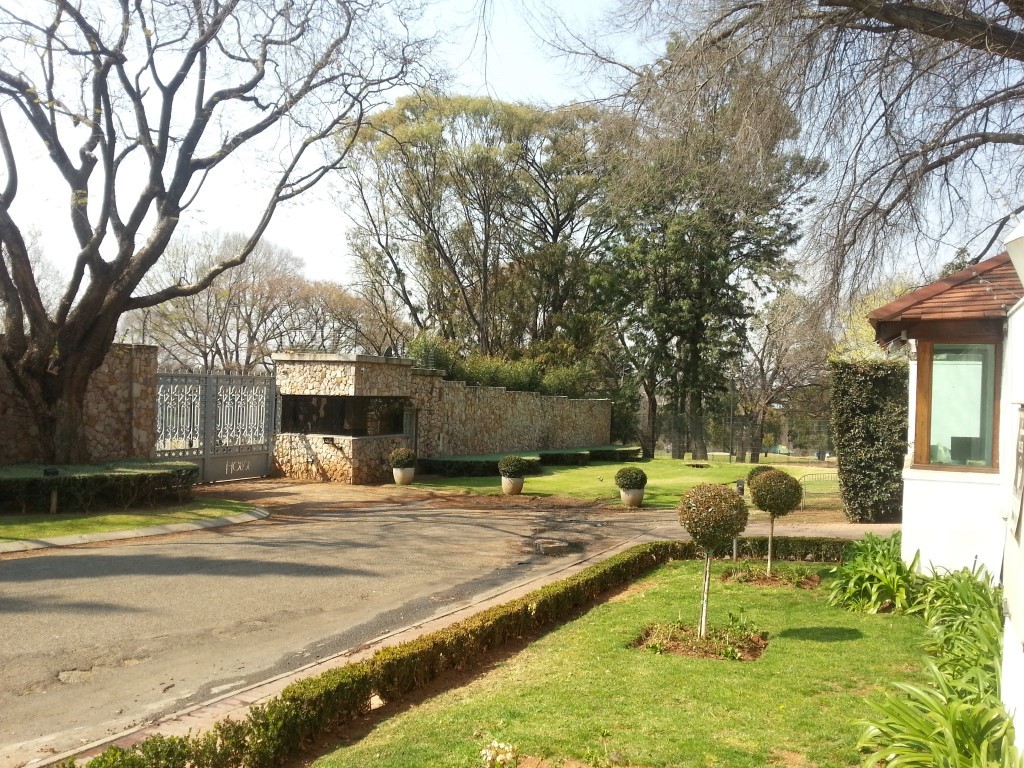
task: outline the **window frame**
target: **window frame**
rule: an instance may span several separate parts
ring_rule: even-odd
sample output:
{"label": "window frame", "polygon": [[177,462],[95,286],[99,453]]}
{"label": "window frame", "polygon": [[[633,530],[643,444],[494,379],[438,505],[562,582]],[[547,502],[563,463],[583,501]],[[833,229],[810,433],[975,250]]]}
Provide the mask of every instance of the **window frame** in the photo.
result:
{"label": "window frame", "polygon": [[[913,468],[941,471],[999,474],[999,433],[1003,343],[1002,338],[980,338],[976,337],[959,337],[924,339],[917,339],[917,368]],[[983,344],[994,346],[994,397],[992,419],[992,467],[983,467],[931,463],[930,449],[931,443],[933,354],[935,344]]]}

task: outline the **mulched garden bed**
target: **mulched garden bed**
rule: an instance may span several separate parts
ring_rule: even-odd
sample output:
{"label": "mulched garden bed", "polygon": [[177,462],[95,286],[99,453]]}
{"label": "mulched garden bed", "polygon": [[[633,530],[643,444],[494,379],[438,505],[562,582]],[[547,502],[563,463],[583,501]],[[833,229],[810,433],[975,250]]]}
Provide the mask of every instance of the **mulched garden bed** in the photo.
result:
{"label": "mulched garden bed", "polygon": [[815,589],[820,586],[821,578],[819,574],[809,570],[801,569],[782,568],[768,577],[764,566],[745,564],[727,569],[721,575],[721,581],[757,586],[790,587],[805,589]]}
{"label": "mulched garden bed", "polygon": [[721,659],[735,661],[753,661],[761,656],[768,644],[768,633],[753,630],[743,622],[734,618],[727,627],[709,627],[705,639],[697,638],[697,628],[677,623],[654,624],[648,627],[629,646],[659,654],[671,654],[704,659]]}

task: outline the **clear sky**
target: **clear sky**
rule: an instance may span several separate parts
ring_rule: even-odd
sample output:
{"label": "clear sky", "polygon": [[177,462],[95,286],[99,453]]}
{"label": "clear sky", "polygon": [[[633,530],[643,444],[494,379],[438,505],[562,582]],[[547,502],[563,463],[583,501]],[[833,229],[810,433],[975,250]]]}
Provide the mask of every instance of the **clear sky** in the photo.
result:
{"label": "clear sky", "polygon": [[[600,79],[581,77],[572,62],[554,55],[539,36],[553,11],[575,32],[590,35],[616,0],[490,0],[485,24],[480,21],[480,0],[438,0],[437,25],[449,40],[439,49],[438,57],[452,72],[451,92],[491,96],[497,99],[555,105],[601,96],[607,88]],[[346,253],[344,204],[334,184],[327,182],[277,211],[266,238],[291,250],[305,261],[309,277],[350,283],[352,264]],[[62,272],[69,272],[77,251],[67,219],[67,187],[35,144],[37,156],[21,164],[22,182],[14,212],[17,221],[27,228],[38,231],[45,256]],[[241,159],[212,173],[196,205],[184,215],[178,231],[248,231],[264,205],[268,187],[258,165]]]}

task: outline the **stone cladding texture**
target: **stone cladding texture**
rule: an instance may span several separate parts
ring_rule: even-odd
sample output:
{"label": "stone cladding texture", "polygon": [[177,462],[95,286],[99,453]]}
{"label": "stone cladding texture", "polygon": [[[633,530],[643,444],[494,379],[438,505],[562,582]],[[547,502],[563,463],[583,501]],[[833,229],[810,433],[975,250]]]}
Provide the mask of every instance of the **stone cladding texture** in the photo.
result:
{"label": "stone cladding texture", "polygon": [[607,400],[578,400],[486,387],[468,387],[462,382],[445,381],[439,372],[412,368],[407,360],[360,357],[353,360],[330,360],[318,355],[303,360],[299,354],[277,359],[277,382],[280,394],[408,397],[417,411],[417,434],[415,447],[406,436],[362,437],[335,437],[333,445],[324,443],[323,435],[279,434],[276,439],[275,464],[279,473],[289,477],[360,484],[387,481],[391,476],[386,456],[397,446],[413,447],[421,457],[479,454],[598,446],[610,443],[611,403]]}
{"label": "stone cladding texture", "polygon": [[[101,366],[92,374],[85,400],[85,432],[91,459],[95,462],[139,456],[153,457],[156,439],[157,347],[137,345],[114,345]],[[6,367],[0,366],[0,465],[43,460],[38,440],[38,430]]]}

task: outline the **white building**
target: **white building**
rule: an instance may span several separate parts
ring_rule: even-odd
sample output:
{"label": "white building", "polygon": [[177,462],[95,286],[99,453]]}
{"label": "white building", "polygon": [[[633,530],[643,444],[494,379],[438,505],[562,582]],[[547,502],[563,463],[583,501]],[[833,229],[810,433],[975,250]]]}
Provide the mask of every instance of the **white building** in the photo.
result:
{"label": "white building", "polygon": [[909,446],[904,469],[903,556],[909,562],[919,551],[923,568],[951,569],[981,566],[1003,583],[1007,606],[1002,687],[1004,703],[1016,719],[1018,745],[1024,744],[1024,553],[1022,546],[1021,493],[1024,477],[1024,284],[1005,253],[924,287],[870,313],[879,344],[914,344],[917,358],[910,366]]}

